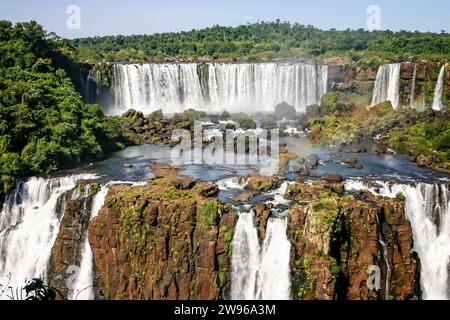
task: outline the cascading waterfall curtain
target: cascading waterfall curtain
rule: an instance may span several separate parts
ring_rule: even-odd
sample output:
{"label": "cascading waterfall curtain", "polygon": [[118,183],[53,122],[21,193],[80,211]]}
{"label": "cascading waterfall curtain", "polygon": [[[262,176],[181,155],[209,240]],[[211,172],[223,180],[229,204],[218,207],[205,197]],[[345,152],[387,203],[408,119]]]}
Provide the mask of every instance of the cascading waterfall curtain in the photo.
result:
{"label": "cascading waterfall curtain", "polygon": [[225,110],[253,112],[264,111],[273,111],[276,104],[284,101],[296,107],[298,112],[304,112],[308,105],[320,104],[321,97],[327,92],[328,70],[327,65],[318,65],[298,63],[209,63],[205,64],[191,63],[145,63],[143,64],[114,64],[113,69],[112,89],[114,102],[106,112],[113,114],[120,114],[131,108],[141,111],[146,114],[161,108],[166,113],[179,112],[189,108],[206,111],[221,111]]}

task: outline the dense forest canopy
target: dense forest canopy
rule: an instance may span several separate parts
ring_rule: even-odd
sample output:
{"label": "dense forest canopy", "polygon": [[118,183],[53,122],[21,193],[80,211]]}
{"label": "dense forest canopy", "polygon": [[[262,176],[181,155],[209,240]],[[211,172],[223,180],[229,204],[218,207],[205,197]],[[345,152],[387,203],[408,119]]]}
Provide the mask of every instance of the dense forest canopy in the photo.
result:
{"label": "dense forest canopy", "polygon": [[274,22],[262,22],[232,27],[219,26],[186,32],[154,34],[150,35],[112,36],[83,38],[72,40],[73,44],[79,48],[79,58],[84,61],[93,60],[115,61],[124,60],[156,60],[171,57],[185,58],[240,59],[249,60],[267,58],[314,57],[323,57],[337,55],[349,56],[353,60],[365,59],[367,54],[376,55],[384,59],[391,60],[409,58],[413,57],[420,58],[425,55],[436,60],[444,60],[450,56],[450,35],[443,30],[440,34],[402,31],[398,32],[386,31],[367,31],[363,29],[338,31],[334,29],[328,30],[321,30],[310,25],[306,26],[296,23],[282,22],[278,20]]}
{"label": "dense forest canopy", "polygon": [[45,173],[73,165],[85,160],[97,159],[110,150],[115,148],[113,141],[115,130],[111,129],[99,106],[85,103],[69,75],[74,76],[79,74],[79,66],[72,60],[75,50],[67,40],[60,39],[53,34],[45,32],[36,22],[19,23],[14,26],[9,21],[0,21],[0,190],[0,195],[14,187],[16,178],[33,173]]}

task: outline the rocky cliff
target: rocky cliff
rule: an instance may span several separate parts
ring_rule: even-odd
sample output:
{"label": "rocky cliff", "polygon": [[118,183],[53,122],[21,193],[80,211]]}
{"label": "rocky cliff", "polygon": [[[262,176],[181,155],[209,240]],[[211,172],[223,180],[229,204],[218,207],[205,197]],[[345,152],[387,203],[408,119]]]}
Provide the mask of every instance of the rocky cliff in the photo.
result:
{"label": "rocky cliff", "polygon": [[[412,252],[413,244],[411,228],[404,214],[404,205],[401,200],[376,197],[366,191],[346,196],[335,185],[315,183],[311,185],[302,183],[297,183],[289,186],[285,196],[293,201],[289,209],[288,220],[288,236],[292,244],[291,255],[291,264],[292,280],[291,291],[294,299],[326,299],[374,300],[381,299],[419,299],[420,293],[418,257]],[[369,266],[377,266],[381,269],[380,290],[370,290],[367,285]]]}
{"label": "rocky cliff", "polygon": [[81,264],[83,245],[90,218],[92,202],[94,196],[100,188],[98,182],[90,180],[82,180],[77,183],[76,188],[67,192],[61,197],[60,202],[64,202],[64,207],[59,230],[55,243],[52,249],[49,265],[49,283],[51,287],[58,288],[63,297],[68,298],[69,294],[69,286],[74,284],[70,281],[76,279],[75,274],[78,270],[75,268]]}
{"label": "rocky cliff", "polygon": [[[328,69],[329,91],[342,93],[351,102],[366,104],[370,102],[372,92],[378,69],[378,66],[374,67],[363,67],[343,64],[338,62],[331,62]],[[427,61],[419,61],[415,62],[404,62],[401,64],[400,77],[400,105],[410,106],[411,90],[413,86],[414,70],[416,67],[415,94],[414,92],[415,102],[420,103],[426,102],[428,104],[432,103],[434,95],[434,90],[440,69],[443,65]],[[444,86],[444,96],[450,96],[450,77],[446,76]],[[447,74],[450,74],[450,65],[447,69]]]}
{"label": "rocky cliff", "polygon": [[195,180],[185,177],[177,177],[177,170],[162,166],[153,167],[156,177],[144,186],[135,186],[119,185],[112,187],[106,198],[105,205],[89,227],[89,239],[93,252],[95,265],[103,295],[97,298],[112,299],[220,299],[226,297],[229,281],[231,242],[237,215],[226,206],[220,203],[216,198],[217,188],[215,184]]}

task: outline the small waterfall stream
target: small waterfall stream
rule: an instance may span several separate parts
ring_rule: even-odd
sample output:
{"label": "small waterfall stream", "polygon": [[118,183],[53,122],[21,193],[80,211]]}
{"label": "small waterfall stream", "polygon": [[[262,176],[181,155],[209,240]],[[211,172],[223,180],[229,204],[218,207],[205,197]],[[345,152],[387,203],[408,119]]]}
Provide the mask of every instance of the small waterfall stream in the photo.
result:
{"label": "small waterfall stream", "polygon": [[[272,214],[267,223],[265,239],[260,242],[255,222],[255,215],[249,204],[244,205],[239,211],[239,218],[236,224],[232,243],[233,249],[231,277],[231,286],[230,299],[235,300],[290,300],[290,252],[291,244],[287,237],[287,212],[275,209],[279,205],[285,205],[290,203],[282,197],[287,187],[286,181],[277,189],[268,192],[272,199],[264,203],[273,205]],[[219,181],[219,189],[224,190],[234,189],[241,190],[246,184],[247,180],[231,178]]]}
{"label": "small waterfall stream", "polygon": [[400,83],[400,75],[401,63],[397,63],[393,64],[388,64],[380,66],[377,73],[375,84],[373,92],[372,105],[373,106],[386,101],[390,101],[394,109],[397,109],[399,105]]}
{"label": "small waterfall stream", "polygon": [[410,101],[410,107],[413,108],[415,107],[415,93],[416,87],[417,69],[417,64],[414,65],[413,77],[411,86]]}
{"label": "small waterfall stream", "polygon": [[378,218],[378,216],[376,216],[376,220],[380,230],[379,235],[379,240],[378,240],[383,249],[383,256],[386,266],[387,270],[386,271],[386,276],[385,283],[386,281],[385,290],[385,299],[389,299],[388,298],[390,294],[390,285],[391,273],[391,269],[388,257],[387,246],[384,237],[382,229],[382,226]]}
{"label": "small waterfall stream", "polygon": [[450,279],[449,275],[450,263],[450,205],[449,192],[450,186],[446,184],[434,184],[418,183],[414,185],[398,184],[391,184],[384,182],[377,182],[380,187],[375,188],[357,180],[351,180],[346,182],[346,189],[350,190],[367,189],[373,193],[389,197],[395,197],[401,192],[405,197],[405,211],[407,219],[410,221],[413,233],[414,243],[414,248],[418,253],[421,263],[421,285],[424,299],[437,300],[441,300],[450,299]]}
{"label": "small waterfall stream", "polygon": [[241,212],[239,215],[239,219],[235,227],[232,245],[233,245],[232,267],[231,276],[231,291],[230,295],[232,300],[251,300],[256,299],[257,291],[256,285],[257,281],[257,274],[259,269],[260,259],[259,254],[260,246],[256,228],[255,229],[253,218],[253,212],[249,211],[250,212]]}
{"label": "small waterfall stream", "polygon": [[435,89],[433,102],[432,107],[433,110],[439,111],[443,110],[444,107],[442,101],[443,88],[445,71],[446,65],[443,65],[441,69],[438,78]]}
{"label": "small waterfall stream", "polygon": [[[78,273],[74,286],[69,292],[68,299],[71,300],[94,300],[93,277],[93,257],[88,238],[87,229],[84,235],[82,256]],[[97,216],[104,203],[109,187],[108,185],[102,187],[100,191],[94,196],[90,216],[90,221]]]}
{"label": "small waterfall stream", "polygon": [[261,245],[257,235],[257,230],[254,224],[254,215],[253,211],[239,213],[239,219],[236,226],[233,241],[232,274],[231,272],[231,300],[286,300],[290,299],[290,243],[286,236],[287,218],[270,218],[267,225],[266,237]]}

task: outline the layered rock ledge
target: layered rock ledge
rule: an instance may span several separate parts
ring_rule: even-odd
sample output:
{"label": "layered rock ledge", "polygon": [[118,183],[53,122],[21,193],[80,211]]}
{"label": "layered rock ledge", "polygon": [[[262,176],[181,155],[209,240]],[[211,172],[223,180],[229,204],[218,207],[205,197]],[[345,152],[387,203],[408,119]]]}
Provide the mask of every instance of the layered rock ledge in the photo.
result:
{"label": "layered rock ledge", "polygon": [[[297,183],[289,186],[285,197],[292,200],[288,216],[288,236],[291,242],[291,271],[292,277],[291,291],[294,299],[316,300],[314,299],[329,300],[335,299],[364,300],[395,299],[402,300],[418,299],[420,295],[419,266],[418,258],[412,250],[413,244],[411,227],[404,214],[404,204],[401,200],[379,197],[363,191],[355,194],[347,195],[342,193],[343,187],[338,184],[327,184],[315,183],[311,184]],[[378,266],[381,271],[381,290],[369,290],[367,283],[369,266]],[[386,258],[384,248],[382,242],[386,243]]]}
{"label": "layered rock ledge", "polygon": [[231,243],[237,215],[216,199],[217,186],[212,183],[191,180],[186,177],[178,177],[176,170],[163,165],[153,167],[156,177],[145,186],[133,186],[119,185],[112,187],[106,198],[105,205],[89,227],[89,236],[101,289],[104,299],[222,299],[226,297],[229,282]]}

